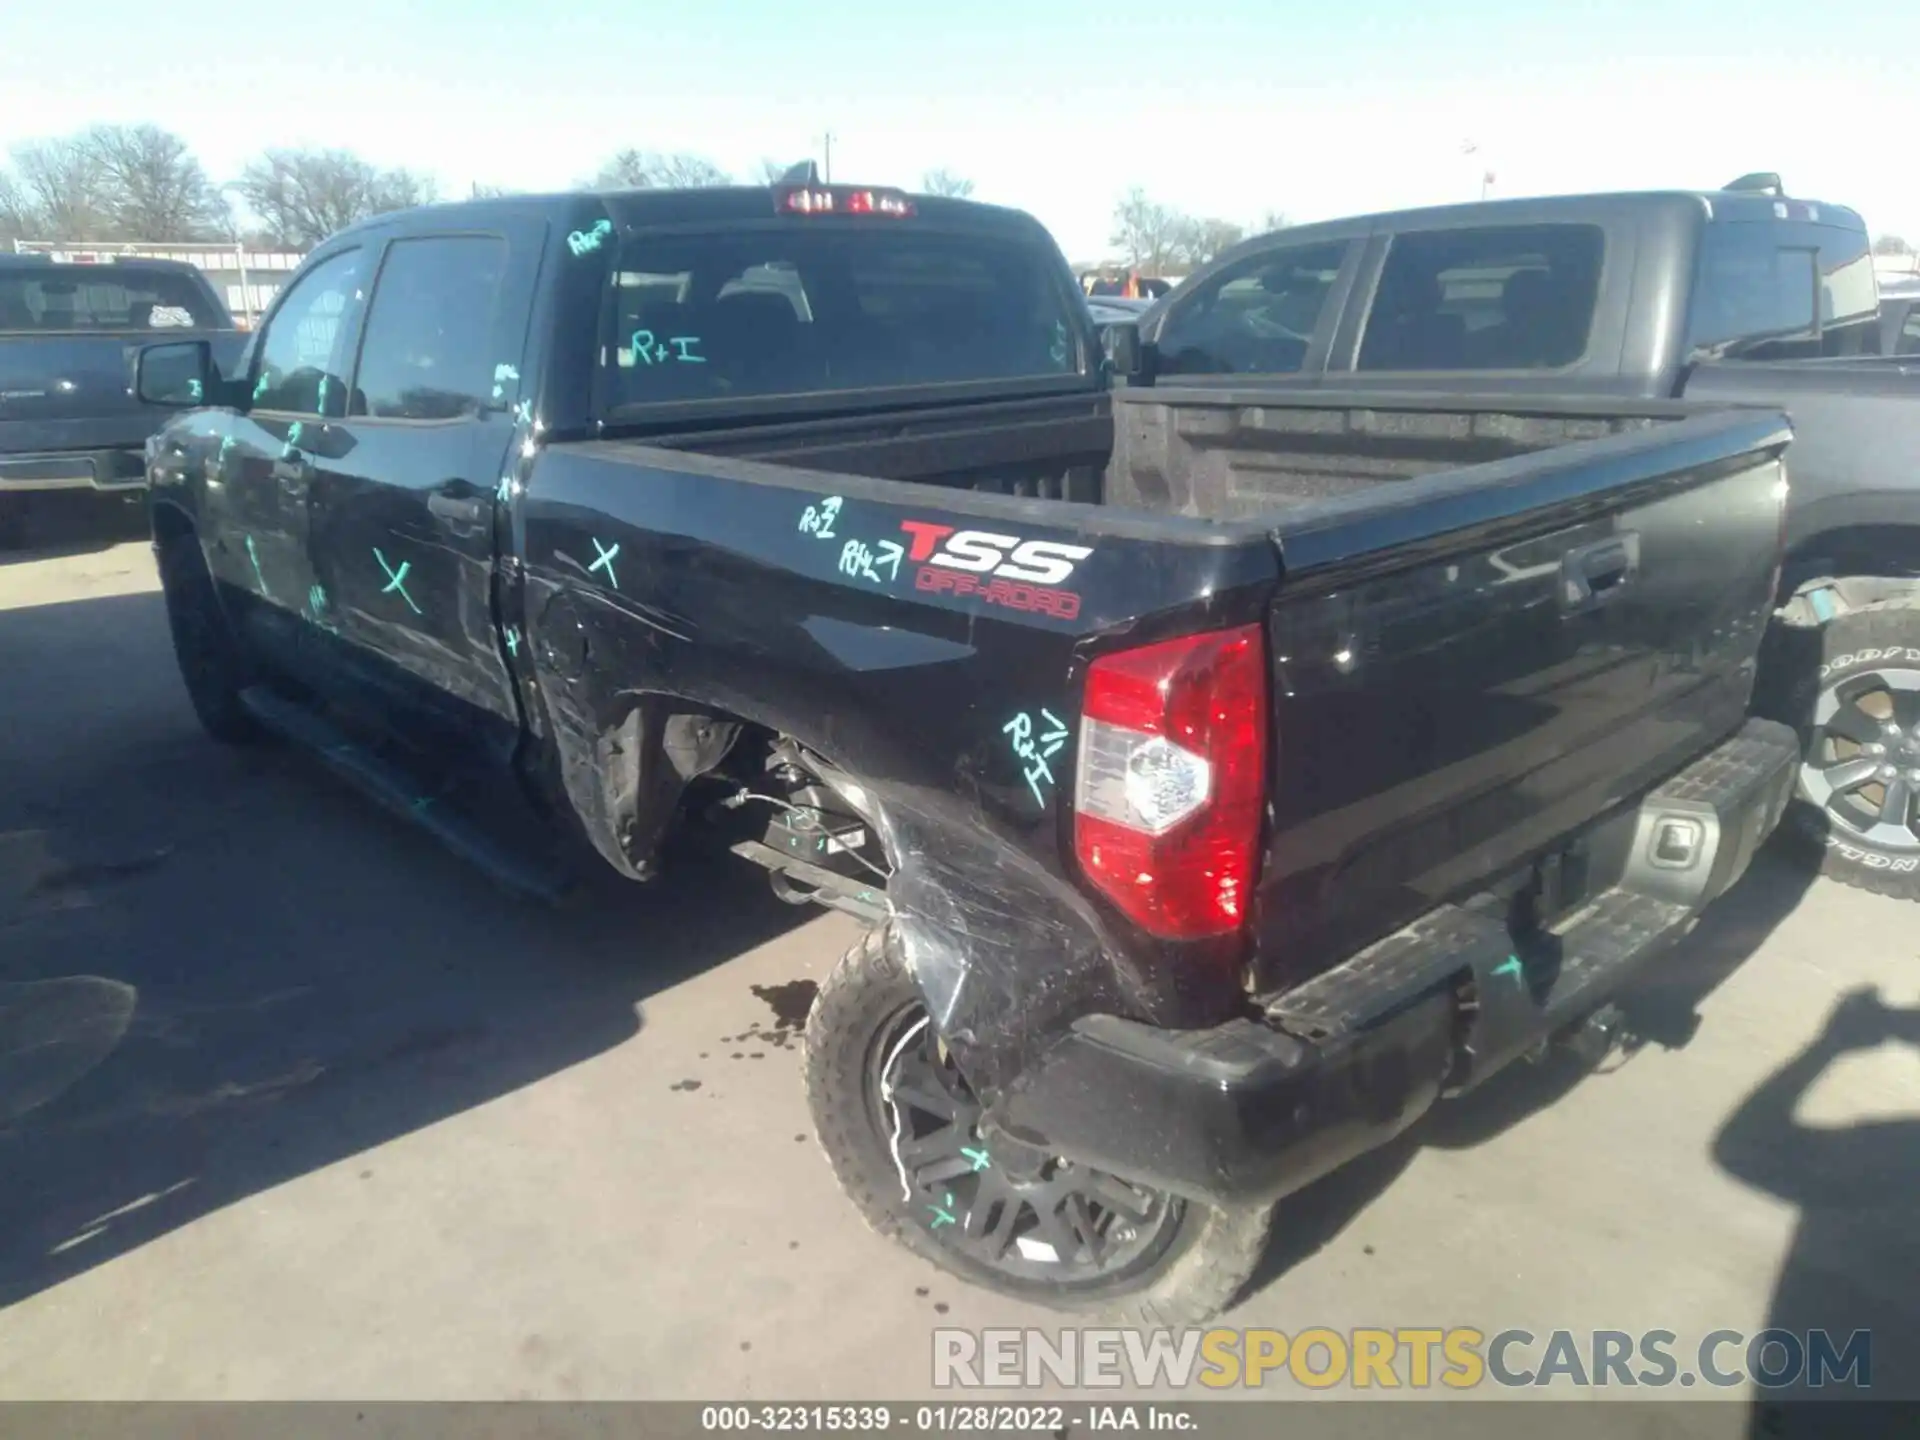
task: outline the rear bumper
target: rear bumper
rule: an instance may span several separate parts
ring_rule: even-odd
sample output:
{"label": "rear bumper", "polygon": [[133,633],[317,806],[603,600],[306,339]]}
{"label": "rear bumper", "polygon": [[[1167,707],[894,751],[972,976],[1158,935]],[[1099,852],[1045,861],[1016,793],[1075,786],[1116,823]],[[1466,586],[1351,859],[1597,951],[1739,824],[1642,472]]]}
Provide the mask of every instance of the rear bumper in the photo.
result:
{"label": "rear bumper", "polygon": [[145,487],[144,455],[141,449],[109,449],[0,455],[0,494],[68,490],[133,491]]}
{"label": "rear bumper", "polygon": [[1788,727],[1754,719],[1723,745],[1590,834],[1602,885],[1583,906],[1550,928],[1518,943],[1507,926],[1508,904],[1491,896],[1439,908],[1312,981],[1261,1001],[1263,1014],[1202,1032],[1172,1032],[1105,1015],[1084,1018],[1002,1099],[996,1119],[1019,1138],[1074,1160],[1215,1204],[1269,1203],[1399,1134],[1443,1094],[1465,1090],[1600,1006],[1647,962],[1691,928],[1701,911],[1738,880],[1781,816],[1791,792],[1798,748]]}

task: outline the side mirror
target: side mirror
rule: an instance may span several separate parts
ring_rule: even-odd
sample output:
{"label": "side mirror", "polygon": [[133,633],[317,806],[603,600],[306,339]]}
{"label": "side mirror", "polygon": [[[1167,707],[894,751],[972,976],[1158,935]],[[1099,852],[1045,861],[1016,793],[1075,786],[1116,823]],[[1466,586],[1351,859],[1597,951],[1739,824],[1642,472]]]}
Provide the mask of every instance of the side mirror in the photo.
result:
{"label": "side mirror", "polygon": [[1103,341],[1108,371],[1111,375],[1130,379],[1139,375],[1143,365],[1143,348],[1138,325],[1135,321],[1117,321],[1105,327]]}
{"label": "side mirror", "polygon": [[203,340],[160,343],[141,347],[136,360],[135,395],[143,403],[173,408],[193,408],[206,403],[217,379],[209,343]]}

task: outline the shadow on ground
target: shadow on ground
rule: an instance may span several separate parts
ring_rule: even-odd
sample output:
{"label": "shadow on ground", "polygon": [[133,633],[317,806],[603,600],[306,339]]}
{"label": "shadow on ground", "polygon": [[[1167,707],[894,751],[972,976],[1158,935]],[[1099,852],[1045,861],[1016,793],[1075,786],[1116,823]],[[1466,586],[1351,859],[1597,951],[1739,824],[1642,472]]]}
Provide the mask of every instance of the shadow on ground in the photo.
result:
{"label": "shadow on ground", "polygon": [[0,565],[97,552],[128,541],[144,539],[150,532],[144,493],[132,495],[85,492],[39,492],[30,496],[16,495],[9,498],[14,505],[23,507],[4,543],[0,543]]}
{"label": "shadow on ground", "polygon": [[560,912],[519,902],[287,750],[224,750],[200,736],[178,685],[157,593],[0,611],[0,668],[26,702],[7,706],[0,794],[0,1307],[10,1304],[209,1212],[492,1099],[604,1051],[636,1034],[648,995],[769,940],[810,914],[779,903],[749,866],[693,862],[656,887],[625,886],[609,874]]}
{"label": "shadow on ground", "polygon": [[[1605,1076],[1568,1049],[1554,1049],[1537,1061],[1517,1061],[1464,1096],[1441,1102],[1404,1135],[1283,1201],[1276,1215],[1273,1242],[1248,1291],[1266,1287],[1333,1240],[1402,1174],[1423,1146],[1465,1150],[1485,1143],[1585,1083],[1605,1084]],[[1790,915],[1816,877],[1800,855],[1781,836],[1763,850],[1739,884],[1705,912],[1696,930],[1658,960],[1615,1000],[1627,1017],[1630,1040],[1599,1067],[1601,1071],[1630,1061],[1634,1051],[1647,1045],[1676,1050],[1689,1044],[1701,1025],[1700,1005]]]}
{"label": "shadow on ground", "polygon": [[1817,1398],[1867,1382],[1878,1399],[1920,1400],[1920,1224],[1920,1112],[1892,1115],[1837,1126],[1808,1123],[1795,1114],[1804,1096],[1831,1066],[1845,1057],[1891,1044],[1920,1048],[1920,1006],[1891,1005],[1869,988],[1839,997],[1816,1038],[1763,1082],[1730,1116],[1715,1140],[1714,1159],[1741,1181],[1799,1208],[1795,1233],[1775,1284],[1767,1324],[1784,1335],[1770,1356],[1746,1358],[1751,1372],[1755,1359],[1792,1383],[1755,1403],[1751,1432],[1754,1436],[1868,1434],[1791,1412],[1781,1402]]}

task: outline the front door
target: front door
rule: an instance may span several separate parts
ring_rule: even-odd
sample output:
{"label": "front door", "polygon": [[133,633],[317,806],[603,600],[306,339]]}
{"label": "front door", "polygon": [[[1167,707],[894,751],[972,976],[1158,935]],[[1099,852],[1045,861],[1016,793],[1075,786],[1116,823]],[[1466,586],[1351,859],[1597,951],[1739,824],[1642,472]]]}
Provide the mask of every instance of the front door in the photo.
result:
{"label": "front door", "polygon": [[346,413],[332,428],[330,454],[314,456],[311,516],[317,582],[357,699],[371,700],[388,730],[442,760],[502,760],[520,733],[517,702],[494,620],[495,499],[503,466],[514,440],[528,299],[539,260],[538,234],[463,233],[396,238],[385,246],[364,325]]}
{"label": "front door", "polygon": [[[349,248],[315,260],[289,287],[268,317],[253,351],[251,400],[243,412],[232,417],[208,466],[203,535],[210,569],[250,624],[292,628],[309,619],[314,577],[308,558],[308,511],[312,448],[323,444],[327,409],[342,407],[354,319],[365,294],[370,255],[363,248]],[[304,650],[291,636],[277,636],[261,652],[286,657]]]}

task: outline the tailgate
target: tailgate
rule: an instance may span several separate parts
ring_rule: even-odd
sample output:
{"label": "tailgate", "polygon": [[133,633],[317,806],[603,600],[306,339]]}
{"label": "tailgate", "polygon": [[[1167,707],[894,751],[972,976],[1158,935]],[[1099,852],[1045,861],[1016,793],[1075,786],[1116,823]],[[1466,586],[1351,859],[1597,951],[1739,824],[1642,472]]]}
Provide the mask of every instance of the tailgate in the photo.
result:
{"label": "tailgate", "polygon": [[1439,904],[1558,851],[1568,833],[1670,776],[1739,726],[1749,700],[1758,645],[1773,605],[1785,495],[1782,455],[1791,433],[1782,414],[1736,411],[1414,480],[1291,510],[1274,532],[1287,572],[1270,614],[1277,735],[1272,828],[1259,917],[1263,984],[1305,976]]}

